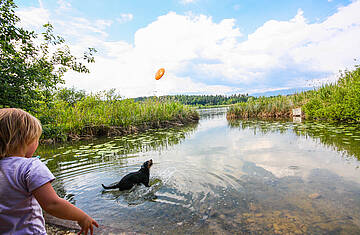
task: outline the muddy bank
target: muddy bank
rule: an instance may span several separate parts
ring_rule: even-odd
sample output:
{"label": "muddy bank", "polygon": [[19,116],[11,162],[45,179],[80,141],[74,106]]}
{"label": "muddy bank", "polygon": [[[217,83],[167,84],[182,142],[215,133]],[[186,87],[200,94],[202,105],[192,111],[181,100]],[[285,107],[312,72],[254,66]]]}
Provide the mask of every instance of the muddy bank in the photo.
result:
{"label": "muddy bank", "polygon": [[[241,112],[235,112],[229,111],[226,116],[227,119],[230,120],[242,119],[255,118],[269,119],[278,118],[293,118],[293,115],[292,110],[290,110],[286,112],[261,112],[257,113]],[[300,117],[305,118],[305,114]]]}
{"label": "muddy bank", "polygon": [[199,120],[199,115],[193,115],[186,118],[182,118],[177,120],[171,121],[167,121],[145,122],[140,124],[136,126],[122,127],[124,126],[107,126],[103,125],[99,126],[86,126],[78,133],[70,133],[66,134],[67,138],[57,138],[45,139],[41,140],[41,143],[46,144],[50,144],[69,141],[73,141],[86,140],[93,139],[98,137],[121,136],[138,133],[144,132],[150,129],[168,128],[182,126],[193,123],[197,123]]}

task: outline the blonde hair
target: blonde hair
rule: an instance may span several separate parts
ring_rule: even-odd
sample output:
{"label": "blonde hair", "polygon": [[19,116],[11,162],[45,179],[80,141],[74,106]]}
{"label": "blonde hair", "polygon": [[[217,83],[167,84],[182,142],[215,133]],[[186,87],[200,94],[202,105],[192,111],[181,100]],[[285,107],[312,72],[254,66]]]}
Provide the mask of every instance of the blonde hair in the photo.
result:
{"label": "blonde hair", "polygon": [[0,110],[0,159],[7,157],[11,154],[17,153],[25,148],[26,146],[39,139],[42,132],[42,129],[40,121],[27,112],[20,109],[12,108],[4,108]]}

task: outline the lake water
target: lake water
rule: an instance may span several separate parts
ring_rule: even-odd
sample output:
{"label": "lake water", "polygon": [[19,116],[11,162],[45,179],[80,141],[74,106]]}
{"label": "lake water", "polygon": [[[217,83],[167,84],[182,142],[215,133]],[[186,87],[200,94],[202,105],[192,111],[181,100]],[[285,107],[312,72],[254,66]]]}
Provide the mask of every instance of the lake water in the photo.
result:
{"label": "lake water", "polygon": [[[57,178],[53,184],[58,194],[82,209],[99,222],[103,228],[151,234],[360,234],[360,126],[338,125],[324,123],[264,120],[241,120],[229,123],[225,118],[226,108],[199,110],[201,117],[199,124],[171,129],[151,130],[145,133],[123,137],[114,137],[54,146],[41,146],[37,152]],[[114,190],[103,191],[101,184],[107,185],[118,181],[127,173],[138,170],[144,161],[153,159],[154,164],[150,172],[150,189],[140,185],[125,193]]]}

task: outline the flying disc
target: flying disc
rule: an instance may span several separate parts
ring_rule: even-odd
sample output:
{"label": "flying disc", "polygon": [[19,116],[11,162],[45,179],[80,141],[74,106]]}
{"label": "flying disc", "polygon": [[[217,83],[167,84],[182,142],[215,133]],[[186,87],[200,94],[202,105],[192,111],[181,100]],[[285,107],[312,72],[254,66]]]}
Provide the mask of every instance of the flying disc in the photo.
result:
{"label": "flying disc", "polygon": [[156,73],[155,75],[155,79],[158,80],[164,75],[165,71],[165,69],[164,68],[160,68]]}

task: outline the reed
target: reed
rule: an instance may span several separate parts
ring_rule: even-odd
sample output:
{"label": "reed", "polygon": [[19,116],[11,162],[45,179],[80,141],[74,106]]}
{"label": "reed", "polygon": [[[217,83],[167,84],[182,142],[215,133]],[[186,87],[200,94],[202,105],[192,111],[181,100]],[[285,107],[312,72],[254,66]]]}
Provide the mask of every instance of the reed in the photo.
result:
{"label": "reed", "polygon": [[307,99],[303,92],[295,95],[289,96],[263,97],[249,99],[249,102],[239,103],[230,107],[227,114],[227,119],[248,118],[252,118],[256,117],[263,118],[270,118],[289,117],[292,115],[291,111],[293,108],[301,106]]}
{"label": "reed", "polygon": [[34,115],[38,117],[43,125],[43,138],[59,141],[97,136],[110,135],[120,135],[132,133],[152,128],[157,128],[184,124],[197,121],[199,116],[195,109],[177,102],[166,100],[160,100],[156,98],[145,100],[141,102],[136,102],[132,99],[121,99],[117,97],[107,96],[106,93],[99,93],[86,96],[82,99],[72,104],[60,99],[56,99],[49,105],[41,105]]}
{"label": "reed", "polygon": [[339,79],[334,83],[324,85],[316,89],[285,96],[251,98],[246,102],[237,104],[230,107],[227,114],[227,118],[231,119],[257,117],[263,118],[264,117],[292,117],[291,109],[301,107],[307,119],[314,119],[360,123],[360,67],[356,65],[354,70],[340,73]]}
{"label": "reed", "polygon": [[312,99],[304,105],[304,110],[307,117],[316,119],[340,121],[341,122],[347,122],[360,123],[360,67],[355,65],[355,69],[351,71],[347,70],[341,73],[339,78],[336,83],[324,85],[314,92]]}

